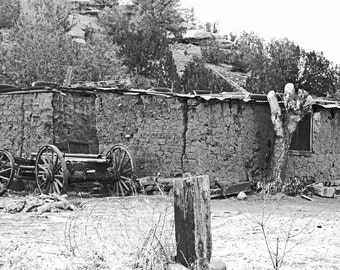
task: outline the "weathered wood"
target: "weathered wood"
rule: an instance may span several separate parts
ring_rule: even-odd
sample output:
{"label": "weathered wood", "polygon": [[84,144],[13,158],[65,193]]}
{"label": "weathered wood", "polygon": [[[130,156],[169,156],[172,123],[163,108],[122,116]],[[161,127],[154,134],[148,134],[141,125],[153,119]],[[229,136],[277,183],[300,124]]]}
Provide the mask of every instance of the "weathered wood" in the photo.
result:
{"label": "weathered wood", "polygon": [[291,82],[285,85],[283,101],[284,99],[284,112],[281,111],[276,95],[274,91],[270,91],[267,96],[271,111],[271,118],[274,130],[275,137],[269,165],[269,174],[265,189],[268,192],[275,193],[280,191],[285,180],[285,175],[288,153],[292,137],[296,129],[298,124],[302,119],[304,115],[310,112],[313,102],[313,98],[304,90],[300,89],[296,90]]}
{"label": "weathered wood", "polygon": [[249,180],[248,182],[244,182],[228,186],[224,187],[222,190],[222,192],[224,196],[235,195],[239,194],[241,191],[245,192],[250,190],[250,187],[251,183]]}
{"label": "weathered wood", "polygon": [[208,175],[204,175],[174,180],[174,197],[175,201],[174,205],[175,209],[175,228],[177,247],[177,254],[176,261],[187,267],[195,263],[198,268],[196,269],[209,269],[209,264],[211,256],[212,245],[211,228],[210,200],[209,179]]}

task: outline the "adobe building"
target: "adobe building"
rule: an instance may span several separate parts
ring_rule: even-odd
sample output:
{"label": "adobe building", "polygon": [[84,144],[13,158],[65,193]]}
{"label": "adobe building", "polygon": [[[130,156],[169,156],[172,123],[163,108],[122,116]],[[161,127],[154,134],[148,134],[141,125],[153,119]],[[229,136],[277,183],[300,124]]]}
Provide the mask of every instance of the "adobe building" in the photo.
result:
{"label": "adobe building", "polygon": [[[266,168],[273,141],[273,130],[270,118],[270,111],[266,96],[237,92],[214,94],[181,94],[158,90],[122,89],[102,87],[93,88],[73,89],[69,88],[15,89],[6,92],[0,91],[0,148],[8,150],[14,154],[25,157],[36,151],[43,145],[49,143],[57,145],[62,151],[79,152],[104,153],[114,144],[121,143],[127,145],[134,154],[137,168],[136,173],[138,177],[160,174],[163,177],[172,177],[188,171],[194,174],[209,174],[212,186],[222,186],[247,181],[250,175]],[[311,115],[305,118],[293,140],[287,166],[287,177],[307,178],[323,181],[337,179],[340,166],[340,104],[335,101],[317,100]]]}
{"label": "adobe building", "polygon": [[59,90],[47,88],[19,88],[7,89],[3,86],[0,90],[0,148],[8,150],[14,155],[25,158],[29,158],[32,152],[37,152],[42,145],[47,144],[54,144],[60,148],[60,150],[67,152],[70,147],[75,151],[88,150],[92,152],[98,152],[98,143],[96,135],[95,98],[95,94],[84,91],[68,91],[67,89]]}

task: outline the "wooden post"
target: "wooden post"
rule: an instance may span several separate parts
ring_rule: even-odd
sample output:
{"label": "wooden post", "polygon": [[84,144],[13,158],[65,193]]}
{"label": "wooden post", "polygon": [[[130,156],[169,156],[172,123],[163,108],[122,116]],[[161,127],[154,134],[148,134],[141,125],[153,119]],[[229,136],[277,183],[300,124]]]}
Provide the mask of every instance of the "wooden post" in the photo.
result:
{"label": "wooden post", "polygon": [[211,256],[212,247],[211,226],[209,177],[206,175],[201,176],[192,177],[174,180],[174,194],[175,230],[177,246],[177,254],[176,258],[177,262],[187,267],[193,264],[197,265],[199,269],[209,269],[209,264]]}

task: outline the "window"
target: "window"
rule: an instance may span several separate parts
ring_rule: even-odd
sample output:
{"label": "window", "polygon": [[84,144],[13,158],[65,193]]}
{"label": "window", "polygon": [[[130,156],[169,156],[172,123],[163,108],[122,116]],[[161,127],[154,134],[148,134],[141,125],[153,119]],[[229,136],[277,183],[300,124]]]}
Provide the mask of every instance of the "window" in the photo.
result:
{"label": "window", "polygon": [[299,123],[297,129],[294,134],[291,141],[290,150],[297,151],[305,151],[309,152],[312,151],[312,114],[308,114],[304,116],[304,117]]}

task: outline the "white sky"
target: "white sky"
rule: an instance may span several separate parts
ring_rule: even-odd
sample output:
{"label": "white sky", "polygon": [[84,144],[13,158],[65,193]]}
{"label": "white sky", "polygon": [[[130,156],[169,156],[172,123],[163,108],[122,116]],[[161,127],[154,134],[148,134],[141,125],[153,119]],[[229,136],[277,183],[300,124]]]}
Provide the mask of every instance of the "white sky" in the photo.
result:
{"label": "white sky", "polygon": [[193,7],[196,15],[199,20],[203,22],[219,22],[219,28],[221,33],[228,33],[232,32],[239,33],[243,31],[253,31],[268,41],[273,38],[282,38],[286,37],[308,51],[314,50],[323,52],[326,57],[335,64],[340,64],[340,0],[252,0],[181,0],[182,7]]}

